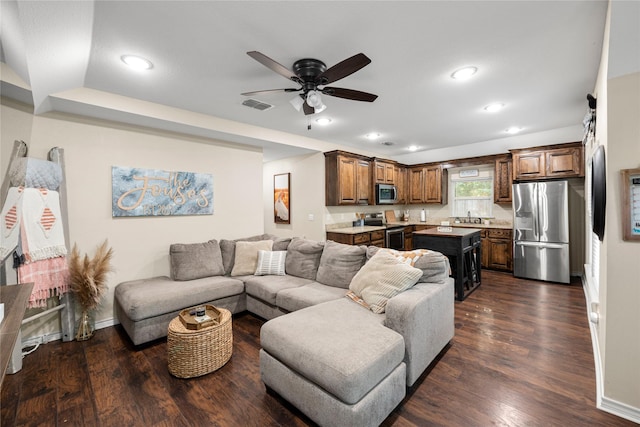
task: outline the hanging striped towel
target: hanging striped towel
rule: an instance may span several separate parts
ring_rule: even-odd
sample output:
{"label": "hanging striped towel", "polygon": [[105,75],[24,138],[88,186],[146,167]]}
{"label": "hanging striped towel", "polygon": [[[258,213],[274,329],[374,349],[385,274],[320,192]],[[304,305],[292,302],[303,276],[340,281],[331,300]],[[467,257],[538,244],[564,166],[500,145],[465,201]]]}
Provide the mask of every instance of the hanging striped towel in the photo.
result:
{"label": "hanging striped towel", "polygon": [[21,208],[21,200],[23,192],[23,187],[13,187],[9,189],[6,200],[0,215],[0,260],[4,259],[17,246],[20,232]]}
{"label": "hanging striped towel", "polygon": [[64,238],[64,232],[60,214],[59,193],[45,189],[25,188],[22,198],[22,219],[24,231],[23,242],[23,250],[26,261],[30,262],[63,256],[67,254]]}
{"label": "hanging striped towel", "polygon": [[66,257],[58,257],[33,262],[28,264],[22,265],[18,268],[18,277],[19,283],[26,283],[33,282],[34,286],[29,301],[29,308],[40,307],[46,307],[48,298],[55,296],[60,296],[69,291],[69,272]]}

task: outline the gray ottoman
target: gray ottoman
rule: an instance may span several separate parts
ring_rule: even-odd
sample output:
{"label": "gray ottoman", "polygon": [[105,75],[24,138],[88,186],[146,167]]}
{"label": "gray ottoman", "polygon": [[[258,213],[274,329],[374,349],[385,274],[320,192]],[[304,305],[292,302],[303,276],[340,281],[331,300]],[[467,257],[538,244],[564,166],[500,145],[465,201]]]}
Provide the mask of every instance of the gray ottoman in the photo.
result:
{"label": "gray ottoman", "polygon": [[312,306],[271,320],[264,324],[261,330],[260,370],[263,382],[318,424],[324,426],[368,426],[379,425],[406,396],[406,370],[403,361],[405,350],[403,336],[382,325],[385,315],[377,315],[345,298]]}

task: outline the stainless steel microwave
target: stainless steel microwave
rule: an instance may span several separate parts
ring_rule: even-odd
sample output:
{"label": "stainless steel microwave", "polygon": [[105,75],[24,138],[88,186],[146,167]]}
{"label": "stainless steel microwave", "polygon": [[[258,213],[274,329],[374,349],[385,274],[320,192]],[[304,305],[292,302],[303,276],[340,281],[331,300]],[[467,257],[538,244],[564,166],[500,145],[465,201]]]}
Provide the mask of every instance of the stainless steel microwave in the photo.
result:
{"label": "stainless steel microwave", "polygon": [[395,185],[383,184],[375,184],[376,196],[376,205],[389,204],[393,204],[397,202],[397,189]]}

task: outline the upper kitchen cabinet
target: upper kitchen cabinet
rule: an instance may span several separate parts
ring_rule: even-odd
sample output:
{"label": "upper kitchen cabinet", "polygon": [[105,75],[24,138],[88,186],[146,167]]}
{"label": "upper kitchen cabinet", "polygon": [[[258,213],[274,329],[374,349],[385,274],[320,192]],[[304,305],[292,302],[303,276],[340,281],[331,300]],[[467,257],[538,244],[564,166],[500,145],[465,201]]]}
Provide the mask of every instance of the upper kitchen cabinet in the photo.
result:
{"label": "upper kitchen cabinet", "polygon": [[447,170],[443,169],[441,165],[430,165],[428,166],[409,167],[407,173],[409,182],[408,189],[408,203],[415,204],[432,203],[447,204]]}
{"label": "upper kitchen cabinet", "polygon": [[513,157],[513,174],[514,180],[524,180],[554,178],[584,177],[583,156],[583,145],[579,142],[574,143],[514,150],[510,150]]}
{"label": "upper kitchen cabinet", "polygon": [[430,203],[447,204],[447,195],[448,171],[440,165],[436,165],[434,166],[429,166],[425,168],[426,185],[425,192],[425,202]]}
{"label": "upper kitchen cabinet", "polygon": [[511,158],[507,156],[502,158],[498,158],[495,160],[494,183],[494,203],[512,203],[512,190],[513,162]]}
{"label": "upper kitchen cabinet", "polygon": [[366,205],[373,204],[373,193],[371,190],[371,163],[368,158],[349,153],[339,151],[325,152],[325,202],[326,206],[350,205]]}
{"label": "upper kitchen cabinet", "polygon": [[376,159],[374,161],[374,183],[392,184],[396,184],[396,178],[395,174],[396,166],[394,163],[387,161]]}
{"label": "upper kitchen cabinet", "polygon": [[403,204],[407,203],[407,168],[403,166],[395,166],[395,180],[396,178],[395,184],[397,188],[397,204]]}

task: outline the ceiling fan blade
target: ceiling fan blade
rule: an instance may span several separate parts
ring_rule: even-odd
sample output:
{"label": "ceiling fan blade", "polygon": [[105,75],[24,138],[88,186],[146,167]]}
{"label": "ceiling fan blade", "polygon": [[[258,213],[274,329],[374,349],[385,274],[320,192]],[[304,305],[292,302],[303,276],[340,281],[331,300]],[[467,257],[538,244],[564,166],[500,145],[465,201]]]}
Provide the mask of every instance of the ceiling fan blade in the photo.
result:
{"label": "ceiling fan blade", "polygon": [[336,97],[352,100],[369,102],[373,102],[378,97],[377,95],[365,92],[349,89],[333,87],[325,87],[322,91],[323,94]]}
{"label": "ceiling fan blade", "polygon": [[302,88],[286,88],[282,89],[278,89],[264,90],[256,91],[241,93],[241,95],[246,96],[252,96],[262,94],[272,93],[279,92],[294,92],[302,90]]}
{"label": "ceiling fan blade", "polygon": [[372,62],[367,56],[362,53],[359,53],[329,68],[317,77],[315,81],[317,85],[325,85],[336,81],[356,72],[370,63]]}
{"label": "ceiling fan blade", "polygon": [[277,73],[290,80],[294,81],[299,82],[300,79],[290,70],[272,59],[261,53],[257,51],[250,51],[246,53],[254,59],[273,71]]}
{"label": "ceiling fan blade", "polygon": [[314,107],[309,106],[306,101],[305,101],[302,107],[305,115],[310,115],[315,113],[315,111]]}

